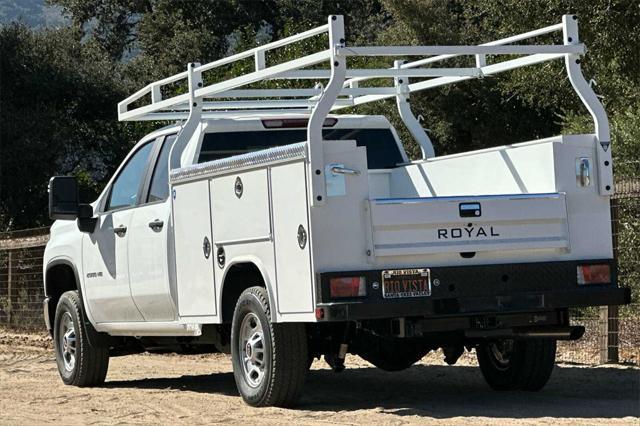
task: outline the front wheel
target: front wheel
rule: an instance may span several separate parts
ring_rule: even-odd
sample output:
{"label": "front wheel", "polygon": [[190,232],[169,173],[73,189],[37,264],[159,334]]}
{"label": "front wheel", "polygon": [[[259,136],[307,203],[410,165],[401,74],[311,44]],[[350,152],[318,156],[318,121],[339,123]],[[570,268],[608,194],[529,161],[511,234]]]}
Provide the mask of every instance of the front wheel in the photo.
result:
{"label": "front wheel", "polygon": [[103,384],[107,373],[109,361],[109,348],[96,342],[89,342],[86,327],[91,327],[91,324],[83,325],[82,320],[82,305],[77,291],[68,291],[61,296],[56,308],[54,324],[54,340],[57,365],[60,376],[65,384],[83,387]]}
{"label": "front wheel", "polygon": [[516,390],[537,391],[543,388],[549,380],[555,364],[556,341],[551,339],[507,340],[483,343],[476,348],[479,365],[482,373],[486,381],[492,389],[500,391],[507,390]]}
{"label": "front wheel", "polygon": [[235,308],[232,325],[231,340],[232,363],[235,381],[239,392],[246,403],[253,406],[290,406],[295,403],[301,392],[308,367],[307,338],[304,324],[288,323],[272,323],[270,319],[270,309],[266,291],[263,287],[250,287],[242,293]]}

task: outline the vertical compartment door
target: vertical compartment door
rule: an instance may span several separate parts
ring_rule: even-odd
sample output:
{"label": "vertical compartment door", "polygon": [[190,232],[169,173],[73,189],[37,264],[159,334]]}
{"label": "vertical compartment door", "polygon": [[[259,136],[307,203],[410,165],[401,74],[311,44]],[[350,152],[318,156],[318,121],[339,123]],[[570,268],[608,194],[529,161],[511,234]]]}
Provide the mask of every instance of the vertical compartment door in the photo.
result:
{"label": "vertical compartment door", "polygon": [[203,180],[178,185],[173,187],[173,208],[178,304],[178,309],[180,317],[207,316],[215,316],[217,306],[214,277],[213,248],[211,229],[211,219],[209,181]]}
{"label": "vertical compartment door", "polygon": [[280,313],[306,313],[313,312],[314,305],[309,243],[309,231],[307,205],[307,193],[305,175],[305,166],[303,162],[273,167],[271,173],[274,238],[276,266],[278,307]]}

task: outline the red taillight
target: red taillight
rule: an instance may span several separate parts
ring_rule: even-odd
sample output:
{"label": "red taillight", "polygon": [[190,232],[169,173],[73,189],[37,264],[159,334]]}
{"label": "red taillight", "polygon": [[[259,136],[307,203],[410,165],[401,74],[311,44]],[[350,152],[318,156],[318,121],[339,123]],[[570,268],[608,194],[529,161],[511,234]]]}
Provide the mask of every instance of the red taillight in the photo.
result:
{"label": "red taillight", "polygon": [[330,278],[330,294],[331,298],[346,298],[366,296],[366,282],[365,277],[339,277],[339,278]]}
{"label": "red taillight", "polygon": [[[286,119],[268,119],[262,120],[262,123],[265,128],[299,128],[306,127],[308,123],[308,118],[288,118]],[[337,118],[330,117],[326,118],[323,124],[324,127],[333,127],[338,122]]]}
{"label": "red taillight", "polygon": [[579,285],[596,284],[607,284],[611,282],[611,275],[610,266],[607,264],[597,264],[595,265],[579,265],[577,268],[577,281]]}

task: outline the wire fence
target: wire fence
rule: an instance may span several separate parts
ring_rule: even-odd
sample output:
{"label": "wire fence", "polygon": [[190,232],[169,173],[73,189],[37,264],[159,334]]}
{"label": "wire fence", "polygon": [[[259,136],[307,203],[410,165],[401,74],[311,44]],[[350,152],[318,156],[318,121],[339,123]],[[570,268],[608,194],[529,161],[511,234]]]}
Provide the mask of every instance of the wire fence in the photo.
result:
{"label": "wire fence", "polygon": [[[618,266],[618,281],[620,286],[632,288],[633,304],[621,307],[604,307],[575,310],[571,311],[571,322],[575,325],[582,325],[587,329],[584,337],[578,341],[559,342],[557,361],[586,364],[619,363],[640,365],[640,304],[638,298],[640,291],[640,173],[634,173],[633,177],[616,177],[616,193],[612,200],[612,220],[614,253]],[[40,331],[44,329],[42,302],[44,298],[42,263],[45,245],[48,240],[48,228],[37,228],[0,234],[0,325],[27,330]]]}
{"label": "wire fence", "polygon": [[12,238],[0,237],[0,247],[14,246],[19,248],[0,248],[0,324],[28,329],[44,328],[43,310],[42,303],[44,299],[44,293],[42,263],[44,248],[43,241],[46,245],[48,228],[32,230],[26,237],[36,246],[26,246],[26,241],[20,241],[22,237]]}

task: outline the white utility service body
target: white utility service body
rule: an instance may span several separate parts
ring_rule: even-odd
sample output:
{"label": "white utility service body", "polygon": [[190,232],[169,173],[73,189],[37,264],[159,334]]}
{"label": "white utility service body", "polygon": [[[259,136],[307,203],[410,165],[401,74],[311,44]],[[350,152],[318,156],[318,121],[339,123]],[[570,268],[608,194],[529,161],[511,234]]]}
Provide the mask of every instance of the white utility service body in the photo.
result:
{"label": "white utility service body", "polygon": [[[567,14],[559,24],[479,46],[346,47],[341,16],[331,16],[325,26],[205,65],[192,64],[182,73],[151,84],[119,104],[120,120],[183,120],[141,140],[92,206],[92,217],[53,224],[45,255],[46,292],[45,317],[51,324],[60,264],[73,268],[87,320],[96,331],[111,336],[199,337],[208,324],[229,324],[241,290],[257,285],[265,288],[271,323],[356,323],[358,330],[372,327],[374,335],[383,335],[378,320],[392,320],[392,336],[427,336],[429,332],[454,331],[469,339],[522,336],[575,339],[565,311],[571,307],[628,303],[629,290],[616,288],[609,203],[613,188],[612,160],[607,117],[599,101],[581,74],[578,58],[584,53],[574,16]],[[594,134],[566,135],[446,156],[436,156],[428,136],[409,108],[410,93],[557,59],[564,60],[570,81],[594,120]],[[410,162],[396,131],[384,116],[338,115],[340,109],[394,97],[402,120],[422,150],[423,158]],[[329,34],[329,49],[284,63],[266,67],[265,53],[320,34]],[[121,208],[110,208],[124,178],[146,148],[150,153],[133,195],[135,200]],[[222,82],[204,84],[202,73],[247,58],[255,58],[255,70]],[[396,60],[390,69],[348,69],[348,56],[427,56],[412,62]],[[308,89],[240,88],[272,79],[325,81]],[[511,44],[554,32],[563,32],[563,45]],[[465,54],[476,59],[472,67],[436,68],[431,65]],[[189,92],[163,99],[162,87],[185,79]],[[153,199],[155,176],[163,171],[166,195]],[[370,86],[368,79],[394,80],[392,86]],[[521,55],[487,65],[487,56]],[[346,333],[337,357],[343,359],[348,347]],[[218,344],[224,329],[215,329],[213,338]],[[307,69],[311,65],[328,64],[327,69]]]}

